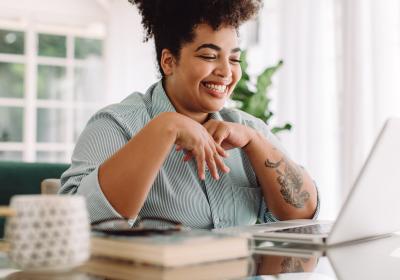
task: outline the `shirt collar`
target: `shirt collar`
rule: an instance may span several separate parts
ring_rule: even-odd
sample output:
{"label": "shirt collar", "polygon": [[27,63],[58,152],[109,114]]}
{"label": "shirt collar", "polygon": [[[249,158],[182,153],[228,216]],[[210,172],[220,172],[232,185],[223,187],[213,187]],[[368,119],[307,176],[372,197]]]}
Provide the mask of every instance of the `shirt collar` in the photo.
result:
{"label": "shirt collar", "polygon": [[151,102],[152,106],[150,107],[152,108],[151,113],[151,118],[155,117],[161,113],[166,112],[176,112],[176,111],[165,91],[162,84],[162,80],[161,80],[155,84],[155,86],[150,88]]}

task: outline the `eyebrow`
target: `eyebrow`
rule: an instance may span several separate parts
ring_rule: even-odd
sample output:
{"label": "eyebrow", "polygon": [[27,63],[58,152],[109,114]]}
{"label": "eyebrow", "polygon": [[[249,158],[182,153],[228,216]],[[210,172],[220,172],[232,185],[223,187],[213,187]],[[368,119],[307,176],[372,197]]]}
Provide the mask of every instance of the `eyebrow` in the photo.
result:
{"label": "eyebrow", "polygon": [[[207,44],[203,44],[201,45],[195,50],[196,52],[200,50],[201,49],[205,48],[209,48],[217,51],[221,51],[221,48],[218,46],[214,44],[208,43]],[[240,51],[242,50],[238,47],[233,49],[232,48],[231,53],[241,52]]]}

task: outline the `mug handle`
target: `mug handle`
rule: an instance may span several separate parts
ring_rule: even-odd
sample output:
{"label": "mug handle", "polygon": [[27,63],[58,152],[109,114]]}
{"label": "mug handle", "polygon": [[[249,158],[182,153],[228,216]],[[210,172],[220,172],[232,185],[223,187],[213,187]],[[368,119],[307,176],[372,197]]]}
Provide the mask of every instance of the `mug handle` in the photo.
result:
{"label": "mug handle", "polygon": [[0,217],[11,217],[16,215],[16,211],[10,207],[6,206],[0,206]]}

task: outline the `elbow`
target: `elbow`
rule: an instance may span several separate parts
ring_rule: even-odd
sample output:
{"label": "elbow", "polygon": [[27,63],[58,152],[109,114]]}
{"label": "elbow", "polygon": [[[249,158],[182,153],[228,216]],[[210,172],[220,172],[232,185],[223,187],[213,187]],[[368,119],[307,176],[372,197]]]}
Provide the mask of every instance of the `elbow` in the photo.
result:
{"label": "elbow", "polygon": [[311,198],[303,205],[296,207],[295,206],[286,204],[287,205],[280,210],[282,211],[275,211],[278,213],[273,213],[275,217],[282,221],[286,220],[305,219],[311,219],[315,218],[318,211],[318,201],[317,197],[312,197],[314,198]]}

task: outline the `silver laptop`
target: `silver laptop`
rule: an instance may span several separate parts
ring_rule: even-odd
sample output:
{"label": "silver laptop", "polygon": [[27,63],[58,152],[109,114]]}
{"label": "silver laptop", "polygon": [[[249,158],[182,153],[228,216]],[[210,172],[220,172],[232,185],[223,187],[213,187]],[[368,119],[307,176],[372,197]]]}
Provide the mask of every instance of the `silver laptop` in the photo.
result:
{"label": "silver laptop", "polygon": [[217,231],[236,233],[241,233],[251,236],[255,239],[273,241],[325,245],[331,245],[356,240],[366,239],[383,236],[400,230],[400,118],[387,120],[375,142],[369,155],[343,205],[335,222],[306,220],[294,220],[249,226],[226,228]]}

